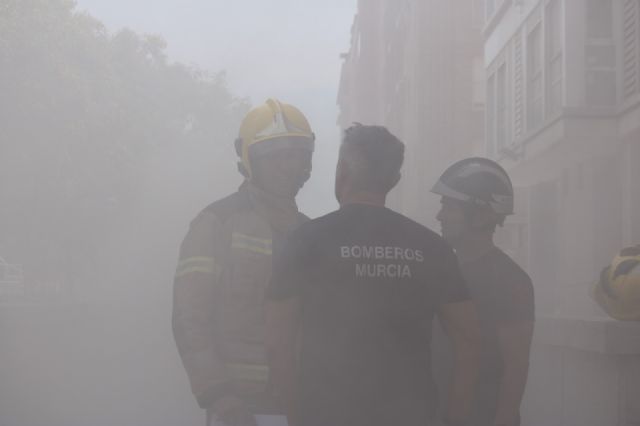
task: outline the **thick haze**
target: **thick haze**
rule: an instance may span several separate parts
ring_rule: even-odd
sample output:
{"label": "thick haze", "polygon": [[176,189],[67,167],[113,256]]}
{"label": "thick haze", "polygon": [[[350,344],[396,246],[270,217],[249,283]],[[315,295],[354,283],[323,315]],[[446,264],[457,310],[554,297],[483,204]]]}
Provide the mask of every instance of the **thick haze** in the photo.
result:
{"label": "thick haze", "polygon": [[[249,109],[272,97],[301,108],[317,136],[312,175],[297,199],[302,212],[313,218],[335,209],[334,176],[340,138],[336,100],[345,51],[341,123],[384,124],[408,144],[403,176],[388,205],[426,224],[434,220],[439,197],[425,191],[452,161],[474,154],[499,157],[516,185],[515,213],[496,234],[496,243],[533,277],[537,320],[522,420],[524,426],[640,424],[640,322],[611,321],[591,298],[596,281],[607,294],[612,281],[600,272],[621,248],[640,241],[640,0],[409,0],[0,0],[0,415],[0,426],[203,426],[205,415],[193,396],[171,331],[174,278],[181,244],[193,218],[207,205],[235,191],[241,181],[233,145],[241,119]],[[625,261],[609,269],[623,306],[640,299],[627,291],[625,273],[638,282]],[[491,19],[483,26],[481,5]],[[358,21],[351,41],[351,28],[358,8]],[[501,345],[512,354],[525,352]]]}
{"label": "thick haze", "polygon": [[356,0],[299,1],[291,0],[243,0],[233,1],[211,0],[159,0],[151,2],[147,0],[77,0],[78,10],[85,10],[102,21],[112,31],[127,27],[137,32],[161,35],[167,41],[167,51],[171,59],[214,71],[225,71],[230,91],[238,96],[247,97],[254,106],[271,97],[275,97],[300,107],[307,116],[317,136],[316,152],[312,177],[300,195],[299,203],[303,211],[313,217],[327,212],[336,206],[333,196],[332,180],[340,135],[336,123],[337,111],[336,101],[341,62],[339,54],[349,49],[350,29],[356,9]]}
{"label": "thick haze", "polygon": [[[200,1],[79,0],[76,11],[87,11],[98,23],[72,13],[64,0],[0,0],[0,162],[0,257],[24,268],[24,292],[13,299],[0,299],[0,426],[137,426],[202,425],[204,415],[192,395],[171,334],[171,307],[173,279],[180,243],[196,213],[211,202],[234,191],[240,182],[233,145],[240,118],[247,109],[244,99],[255,105],[272,96],[301,107],[317,135],[313,175],[299,196],[301,210],[314,217],[334,209],[333,178],[340,134],[336,124],[340,53],[348,49],[356,0],[320,2],[274,1]],[[157,40],[144,34],[158,35],[166,41],[166,48]]]}

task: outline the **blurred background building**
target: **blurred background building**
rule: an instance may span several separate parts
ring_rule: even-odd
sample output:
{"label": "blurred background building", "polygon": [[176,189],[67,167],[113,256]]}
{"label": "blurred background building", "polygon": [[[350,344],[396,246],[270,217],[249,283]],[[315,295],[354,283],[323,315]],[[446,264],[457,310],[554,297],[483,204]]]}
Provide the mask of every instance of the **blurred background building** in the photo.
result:
{"label": "blurred background building", "polygon": [[483,126],[484,83],[482,31],[483,14],[482,1],[399,0],[360,1],[352,29],[351,49],[343,55],[344,61],[338,99],[340,110],[338,124],[344,129],[354,122],[385,125],[406,143],[408,147],[403,179],[392,195],[390,204],[423,223],[433,224],[439,199],[429,192],[431,185],[452,161],[472,153],[481,153],[484,147]]}
{"label": "blurred background building", "polygon": [[535,287],[538,316],[530,382],[523,410],[525,425],[587,425],[640,424],[640,327],[634,324],[609,321],[590,298],[590,288],[603,268],[622,247],[640,242],[640,86],[640,0],[372,0],[359,2],[353,26],[350,50],[345,55],[338,101],[341,113],[337,123],[345,129],[354,121],[386,125],[408,145],[403,179],[390,200],[394,208],[432,227],[439,200],[427,192],[439,174],[454,160],[478,154],[497,160],[508,170],[516,186],[516,213],[498,233],[497,242],[531,274]]}
{"label": "blurred background building", "polygon": [[594,313],[585,308],[584,288],[621,247],[640,241],[640,193],[632,182],[640,182],[640,172],[636,164],[640,156],[640,2],[636,0],[591,0],[571,1],[553,0],[549,1],[492,2],[485,32],[485,52],[487,97],[486,120],[487,154],[501,161],[508,169],[528,200],[528,208],[521,209],[519,239],[512,245],[534,275],[537,283],[540,308],[546,312],[569,312],[574,315]]}

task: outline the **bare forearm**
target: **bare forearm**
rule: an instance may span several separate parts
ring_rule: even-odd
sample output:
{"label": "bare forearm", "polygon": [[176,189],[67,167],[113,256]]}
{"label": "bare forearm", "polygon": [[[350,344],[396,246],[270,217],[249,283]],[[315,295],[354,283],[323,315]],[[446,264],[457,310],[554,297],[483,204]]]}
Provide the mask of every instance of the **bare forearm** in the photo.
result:
{"label": "bare forearm", "polygon": [[478,366],[478,359],[480,340],[480,334],[475,307],[471,301],[462,302],[443,305],[439,313],[441,322],[451,341],[453,347],[455,364],[451,380],[446,419],[451,424],[461,424],[469,418],[474,397]]}
{"label": "bare forearm", "polygon": [[449,393],[447,412],[447,419],[454,421],[464,421],[469,417],[474,398],[478,364],[475,347],[467,347],[457,355]]}
{"label": "bare forearm", "polygon": [[518,424],[520,406],[526,385],[529,365],[527,360],[524,360],[505,365],[503,376],[500,387],[495,424],[498,425],[513,426]]}
{"label": "bare forearm", "polygon": [[294,399],[296,383],[295,366],[296,361],[293,346],[285,348],[285,347],[274,348],[270,351],[269,358],[270,371],[274,393],[281,407],[289,415],[293,414]]}
{"label": "bare forearm", "polygon": [[533,334],[533,322],[525,322],[506,325],[499,329],[498,333],[502,359],[504,364],[497,405],[496,424],[505,426],[518,425],[519,411],[527,380],[529,365],[530,351]]}

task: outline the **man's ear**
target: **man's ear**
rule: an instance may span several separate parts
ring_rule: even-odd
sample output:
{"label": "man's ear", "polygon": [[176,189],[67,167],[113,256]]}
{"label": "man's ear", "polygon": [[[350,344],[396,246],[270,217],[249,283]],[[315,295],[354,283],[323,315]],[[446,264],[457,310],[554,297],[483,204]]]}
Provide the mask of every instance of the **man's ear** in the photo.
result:
{"label": "man's ear", "polygon": [[488,229],[496,226],[496,221],[495,214],[487,207],[482,206],[482,207],[474,209],[470,222],[473,229]]}
{"label": "man's ear", "polygon": [[339,157],[336,167],[334,187],[334,194],[338,202],[341,203],[341,198],[343,194],[348,171],[341,157]]}
{"label": "man's ear", "polygon": [[336,166],[336,173],[335,173],[337,182],[339,179],[340,181],[345,177],[347,171],[344,163],[342,159],[339,157]]}

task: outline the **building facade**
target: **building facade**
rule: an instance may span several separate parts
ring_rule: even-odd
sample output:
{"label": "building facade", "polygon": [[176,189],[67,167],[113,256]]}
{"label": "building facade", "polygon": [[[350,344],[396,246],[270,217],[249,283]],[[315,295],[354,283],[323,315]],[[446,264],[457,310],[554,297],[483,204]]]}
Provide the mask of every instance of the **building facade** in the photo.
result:
{"label": "building facade", "polygon": [[640,0],[495,0],[487,2],[487,21],[484,32],[487,100],[486,117],[486,152],[505,166],[519,188],[521,204],[518,215],[503,234],[512,251],[532,274],[536,284],[538,308],[544,313],[570,315],[597,315],[598,311],[589,300],[589,288],[601,270],[620,248],[640,241],[640,193],[635,186],[640,180],[640,55]]}
{"label": "building facade", "polygon": [[486,103],[486,154],[500,162],[509,172],[518,188],[516,214],[500,233],[500,245],[507,248],[530,273],[534,281],[538,314],[527,390],[522,410],[524,425],[640,425],[640,324],[608,320],[590,298],[591,287],[598,278],[601,270],[622,247],[640,242],[640,167],[640,0],[487,0],[485,35]]}
{"label": "building facade", "polygon": [[531,274],[536,292],[537,318],[527,390],[521,412],[523,425],[586,426],[640,425],[640,324],[608,320],[590,298],[591,286],[616,252],[625,246],[640,243],[640,70],[640,0],[360,0],[352,31],[350,52],[345,53],[338,102],[341,112],[338,123],[344,129],[354,122],[386,125],[408,145],[402,181],[390,198],[393,207],[427,225],[432,225],[439,200],[427,192],[439,174],[453,161],[475,154],[494,158],[508,170],[516,187],[516,212],[497,233],[497,243]]}
{"label": "building facade", "polygon": [[407,147],[403,178],[390,197],[390,203],[402,212],[423,223],[433,226],[440,199],[428,192],[442,171],[452,162],[484,148],[483,116],[484,98],[483,50],[482,35],[483,13],[482,2],[477,0],[360,0],[353,26],[351,45],[348,53],[343,54],[344,61],[338,99],[341,113],[337,123],[344,129],[354,122],[385,125],[406,143]]}

